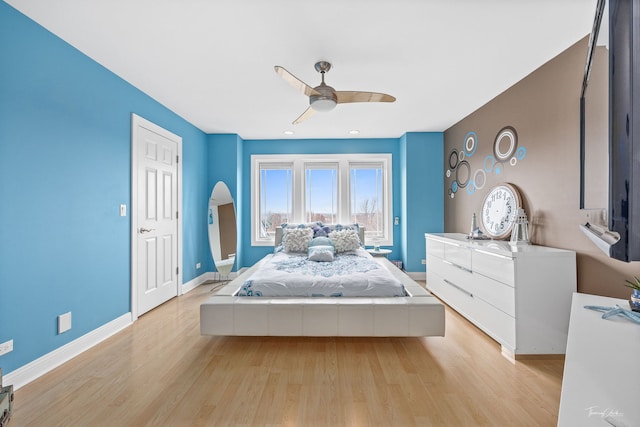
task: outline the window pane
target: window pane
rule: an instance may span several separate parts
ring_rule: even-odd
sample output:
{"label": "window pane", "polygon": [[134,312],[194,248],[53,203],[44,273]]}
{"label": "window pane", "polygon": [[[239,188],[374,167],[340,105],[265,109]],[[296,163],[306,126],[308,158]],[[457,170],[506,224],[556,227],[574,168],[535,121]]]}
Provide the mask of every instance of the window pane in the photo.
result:
{"label": "window pane", "polygon": [[336,224],[337,214],[337,166],[322,167],[308,166],[305,170],[305,212],[306,222],[319,221],[329,224]]}
{"label": "window pane", "polygon": [[290,168],[260,168],[260,238],[271,238],[275,236],[275,229],[283,223],[291,222],[292,214],[292,172]]}
{"label": "window pane", "polygon": [[383,212],[384,207],[383,192],[383,172],[382,165],[353,166],[353,164],[350,169],[350,204],[351,220],[360,224],[366,227],[365,235],[369,238],[383,238],[385,227]]}

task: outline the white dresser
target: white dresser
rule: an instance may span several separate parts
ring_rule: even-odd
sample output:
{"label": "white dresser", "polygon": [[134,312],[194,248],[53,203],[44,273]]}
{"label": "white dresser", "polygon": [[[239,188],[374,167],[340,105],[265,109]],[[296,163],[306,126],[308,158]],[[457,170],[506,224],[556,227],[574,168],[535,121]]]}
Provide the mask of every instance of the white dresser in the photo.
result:
{"label": "white dresser", "polygon": [[573,251],[530,245],[513,247],[504,241],[482,240],[468,240],[464,234],[456,233],[432,234],[426,233],[427,272],[427,288],[433,293],[501,344],[503,356],[513,359],[520,355],[543,354],[565,354],[572,296],[576,289],[576,257]]}
{"label": "white dresser", "polygon": [[585,305],[612,307],[616,305],[628,309],[629,305],[627,300],[576,293],[573,297],[570,321],[569,336],[564,369],[558,423],[558,427],[613,426],[627,427],[640,426],[640,405],[638,401],[638,394],[640,379],[637,360],[640,353],[640,326],[623,317],[618,316],[602,319],[602,312],[585,309]]}

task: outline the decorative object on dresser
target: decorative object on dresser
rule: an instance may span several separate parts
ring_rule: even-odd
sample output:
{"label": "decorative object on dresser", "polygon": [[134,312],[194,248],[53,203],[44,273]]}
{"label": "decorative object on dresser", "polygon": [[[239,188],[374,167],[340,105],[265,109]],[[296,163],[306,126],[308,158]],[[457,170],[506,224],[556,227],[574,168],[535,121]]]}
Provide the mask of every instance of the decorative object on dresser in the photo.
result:
{"label": "decorative object on dresser", "polygon": [[576,292],[576,252],[535,245],[513,246],[507,242],[491,240],[480,241],[468,240],[466,235],[461,233],[450,233],[434,234],[426,233],[427,272],[427,289],[465,317],[502,345],[502,355],[512,360],[522,355],[565,354],[566,343],[572,292]]}
{"label": "decorative object on dresser", "polygon": [[625,281],[625,286],[626,286],[632,289],[632,295],[631,293],[629,304],[632,310],[640,312],[640,278],[634,275],[634,281],[628,280]]}
{"label": "decorative object on dresser", "polygon": [[511,234],[510,244],[515,246],[520,245],[528,245],[529,243],[528,222],[526,214],[523,208],[518,208],[517,210],[516,217]]}
{"label": "decorative object on dresser", "polygon": [[482,205],[481,221],[486,234],[490,237],[498,239],[503,239],[509,237],[514,223],[516,219],[517,209],[522,207],[521,198],[520,193],[514,185],[507,183],[503,183],[492,188],[485,198]]}

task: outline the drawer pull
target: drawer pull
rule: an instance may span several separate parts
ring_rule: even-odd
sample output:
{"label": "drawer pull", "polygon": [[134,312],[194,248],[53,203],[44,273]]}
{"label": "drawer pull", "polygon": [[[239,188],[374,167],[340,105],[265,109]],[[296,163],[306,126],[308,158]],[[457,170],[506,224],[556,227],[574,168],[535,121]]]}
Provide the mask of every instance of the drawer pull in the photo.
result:
{"label": "drawer pull", "polygon": [[447,264],[462,270],[468,272],[468,273],[472,273],[472,270],[462,266],[456,264],[450,261],[444,260],[442,261]]}
{"label": "drawer pull", "polygon": [[470,297],[473,298],[473,294],[470,293],[463,288],[451,282],[446,279],[442,279],[444,280],[444,282],[453,287],[464,293]]}
{"label": "drawer pull", "polygon": [[513,260],[513,258],[509,256],[502,255],[478,249],[474,249],[475,251],[488,255],[496,257],[507,260]]}

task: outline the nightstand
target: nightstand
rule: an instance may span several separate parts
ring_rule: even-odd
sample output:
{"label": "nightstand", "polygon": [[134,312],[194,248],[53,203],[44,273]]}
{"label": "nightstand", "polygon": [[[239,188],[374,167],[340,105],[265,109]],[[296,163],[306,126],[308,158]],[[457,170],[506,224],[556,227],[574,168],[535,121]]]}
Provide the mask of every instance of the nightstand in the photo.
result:
{"label": "nightstand", "polygon": [[367,249],[367,253],[368,252],[373,256],[382,256],[387,257],[392,251],[393,250],[385,249],[376,249],[378,250],[371,248],[373,249]]}

